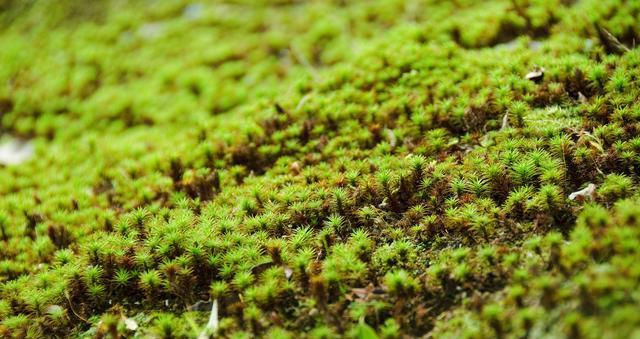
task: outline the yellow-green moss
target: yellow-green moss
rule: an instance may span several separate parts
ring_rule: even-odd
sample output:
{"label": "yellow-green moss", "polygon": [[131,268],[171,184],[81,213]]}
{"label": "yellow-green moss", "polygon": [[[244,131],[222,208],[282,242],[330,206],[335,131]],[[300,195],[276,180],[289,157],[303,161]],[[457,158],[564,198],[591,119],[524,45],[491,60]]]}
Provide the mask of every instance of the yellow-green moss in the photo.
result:
{"label": "yellow-green moss", "polygon": [[505,1],[201,1],[92,1],[8,1],[0,15],[0,141],[16,138],[32,140],[36,150],[32,160],[0,169],[0,337],[96,337],[119,336],[196,337],[204,332],[214,299],[219,305],[217,335],[228,337],[441,337],[629,337],[638,333],[640,214],[638,188],[640,140],[640,53],[633,42],[639,40],[640,5],[633,1]]}

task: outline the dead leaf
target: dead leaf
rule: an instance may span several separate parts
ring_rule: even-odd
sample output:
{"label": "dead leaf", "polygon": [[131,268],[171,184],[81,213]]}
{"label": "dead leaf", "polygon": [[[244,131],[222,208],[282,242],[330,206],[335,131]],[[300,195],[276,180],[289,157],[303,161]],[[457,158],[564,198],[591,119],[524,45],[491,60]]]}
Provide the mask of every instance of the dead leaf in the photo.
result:
{"label": "dead leaf", "polygon": [[370,283],[367,287],[361,288],[352,288],[351,293],[347,294],[347,299],[351,301],[356,300],[368,301],[372,298],[376,298],[376,296],[382,295],[387,292],[381,287],[376,287]]}
{"label": "dead leaf", "polygon": [[577,145],[584,145],[589,146],[594,149],[595,149],[601,153],[604,153],[604,149],[601,141],[590,133],[586,131],[580,131],[579,133],[578,131],[579,137],[577,141]]}
{"label": "dead leaf", "polygon": [[608,53],[623,54],[631,50],[627,46],[622,43],[612,34],[606,29],[601,27],[597,24],[595,24],[598,34],[600,40],[603,45]]}

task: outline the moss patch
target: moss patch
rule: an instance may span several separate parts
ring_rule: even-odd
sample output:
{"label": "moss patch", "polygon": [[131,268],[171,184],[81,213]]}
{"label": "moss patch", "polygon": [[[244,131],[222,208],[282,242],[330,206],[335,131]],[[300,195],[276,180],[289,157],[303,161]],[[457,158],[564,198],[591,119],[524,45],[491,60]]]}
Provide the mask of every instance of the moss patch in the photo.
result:
{"label": "moss patch", "polygon": [[204,331],[214,299],[218,306],[217,335],[228,337],[414,337],[630,337],[638,332],[640,216],[638,185],[640,141],[640,53],[633,42],[639,40],[640,7],[635,2],[590,0],[576,1],[237,1],[205,3],[103,0],[86,7],[73,1],[8,2],[1,18],[0,61],[0,134],[33,141],[34,159],[0,169],[0,336],[116,337],[121,336],[196,337]]}

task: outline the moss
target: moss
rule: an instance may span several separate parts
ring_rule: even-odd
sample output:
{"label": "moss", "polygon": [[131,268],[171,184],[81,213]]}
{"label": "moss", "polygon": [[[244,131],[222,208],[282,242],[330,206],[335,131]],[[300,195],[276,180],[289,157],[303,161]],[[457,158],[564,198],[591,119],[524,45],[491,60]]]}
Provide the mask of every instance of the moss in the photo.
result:
{"label": "moss", "polygon": [[[628,337],[637,333],[638,258],[640,119],[639,92],[638,7],[634,2],[585,0],[577,1],[299,1],[165,2],[102,0],[90,5],[66,1],[9,2],[2,6],[0,40],[0,143],[11,138],[30,139],[35,147],[34,159],[0,170],[0,337],[113,336],[192,337],[215,331],[222,337],[415,337]],[[214,299],[218,307],[218,328],[205,330]]]}

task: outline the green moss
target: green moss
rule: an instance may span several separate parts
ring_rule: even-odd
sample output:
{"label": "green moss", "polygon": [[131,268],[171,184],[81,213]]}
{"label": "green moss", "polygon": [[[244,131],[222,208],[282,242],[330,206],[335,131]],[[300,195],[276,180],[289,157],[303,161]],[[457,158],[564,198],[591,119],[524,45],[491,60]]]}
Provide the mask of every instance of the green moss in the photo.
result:
{"label": "green moss", "polygon": [[1,5],[0,60],[0,144],[12,138],[31,139],[36,150],[31,161],[0,168],[0,337],[91,336],[195,337],[205,332],[214,299],[218,306],[217,336],[230,337],[414,337],[629,337],[638,332],[639,232],[640,107],[637,103],[640,55],[633,41],[640,41],[638,4],[628,1],[434,1],[246,1],[218,2],[101,0],[91,4],[45,0]]}

